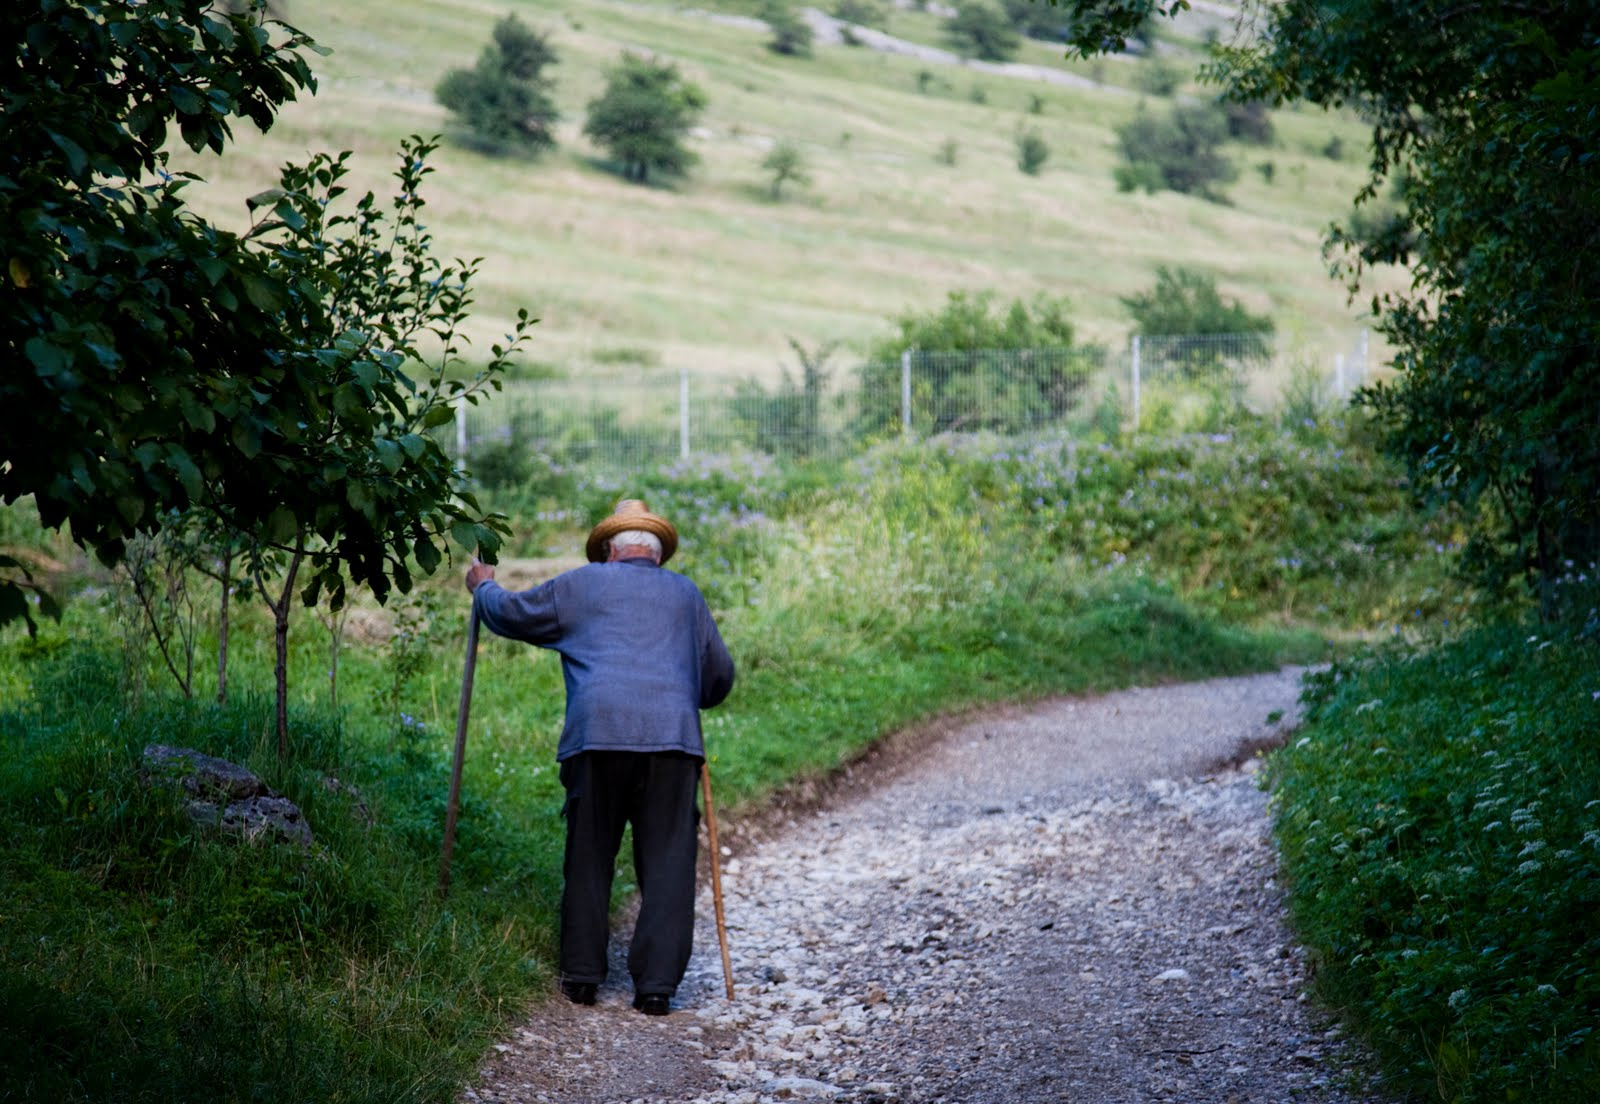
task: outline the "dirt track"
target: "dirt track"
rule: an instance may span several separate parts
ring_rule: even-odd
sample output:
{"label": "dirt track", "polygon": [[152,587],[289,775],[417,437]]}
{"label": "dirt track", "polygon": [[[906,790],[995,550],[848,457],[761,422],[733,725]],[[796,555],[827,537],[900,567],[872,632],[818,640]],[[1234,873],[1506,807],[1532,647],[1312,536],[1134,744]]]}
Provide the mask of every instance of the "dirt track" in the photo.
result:
{"label": "dirt track", "polygon": [[895,742],[899,748],[815,810],[798,816],[726,860],[725,880],[737,999],[726,1001],[709,900],[703,895],[696,956],[671,1016],[655,1020],[632,1012],[620,962],[595,1009],[549,1001],[497,1048],[461,1100],[742,1104],[799,1099],[879,1104],[895,1101],[1254,1104],[1289,1100],[1338,1104],[1385,1099],[1357,1086],[1349,1049],[1305,998],[1303,960],[1286,931],[1254,753],[1294,721],[1298,676],[1288,673],[1141,690],[993,713]]}

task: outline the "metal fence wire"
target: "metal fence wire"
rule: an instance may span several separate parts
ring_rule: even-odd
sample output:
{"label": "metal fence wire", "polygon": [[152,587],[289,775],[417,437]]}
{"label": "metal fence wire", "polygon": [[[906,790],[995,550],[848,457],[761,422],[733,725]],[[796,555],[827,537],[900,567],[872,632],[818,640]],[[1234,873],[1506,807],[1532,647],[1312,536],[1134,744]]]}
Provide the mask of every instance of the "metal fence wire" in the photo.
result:
{"label": "metal fence wire", "polygon": [[1087,347],[1018,350],[906,351],[900,358],[828,370],[817,364],[773,382],[699,379],[688,372],[507,382],[502,389],[458,410],[453,451],[482,479],[513,457],[536,455],[561,464],[631,467],[693,456],[747,450],[787,457],[837,455],[898,434],[1082,432],[1155,424],[1158,414],[1207,401],[1260,412],[1304,408],[1307,413],[1344,403],[1367,374],[1367,336],[1365,330],[1331,350],[1289,345],[1262,334],[1135,336],[1125,348]]}

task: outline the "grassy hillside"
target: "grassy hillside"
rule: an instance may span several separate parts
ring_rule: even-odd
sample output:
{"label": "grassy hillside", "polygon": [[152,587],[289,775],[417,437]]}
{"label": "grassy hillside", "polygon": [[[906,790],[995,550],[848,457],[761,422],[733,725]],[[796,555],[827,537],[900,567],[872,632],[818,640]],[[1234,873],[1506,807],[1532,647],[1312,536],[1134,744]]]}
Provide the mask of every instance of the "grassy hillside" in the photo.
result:
{"label": "grassy hillside", "polygon": [[[314,150],[355,150],[355,187],[386,191],[394,151],[403,135],[448,130],[431,90],[448,69],[472,65],[497,20],[510,13],[551,34],[561,120],[558,150],[538,160],[492,159],[453,143],[441,148],[429,192],[438,247],[449,256],[483,256],[475,330],[484,341],[504,332],[516,307],[527,305],[542,319],[529,359],[559,371],[581,373],[597,364],[693,371],[708,376],[766,375],[788,357],[786,335],[810,344],[838,340],[855,347],[889,330],[890,316],[935,305],[952,289],[996,288],[1005,296],[1067,295],[1085,338],[1121,342],[1129,323],[1119,298],[1151,287],[1157,264],[1190,264],[1214,273],[1223,292],[1275,317],[1281,334],[1315,342],[1360,323],[1320,256],[1321,229],[1345,211],[1364,174],[1365,131],[1354,118],[1280,111],[1274,147],[1233,149],[1241,171],[1227,206],[1174,194],[1118,194],[1111,176],[1119,157],[1114,128],[1139,109],[1139,61],[1123,58],[1067,63],[1056,46],[1027,42],[1017,61],[1077,74],[1097,87],[1072,87],[822,41],[810,59],[781,58],[765,48],[769,35],[747,17],[754,4],[727,3],[722,12],[613,0],[353,0],[321,6],[297,0],[288,15],[333,52],[318,62],[320,93],[290,110],[266,137],[242,127],[228,156],[181,159],[207,179],[188,194],[199,211],[233,228],[245,225],[244,197],[274,183],[278,165]],[[672,60],[708,93],[710,104],[691,146],[702,160],[691,176],[670,187],[639,187],[605,171],[581,130],[586,108],[623,49],[652,51]],[[803,148],[815,181],[778,203],[768,199],[760,160],[778,139]],[[942,48],[942,23],[934,14],[894,9],[886,30],[906,41]],[[1017,170],[1015,136],[1021,126],[1038,131],[1052,151],[1039,176]],[[1164,28],[1163,55],[1189,73],[1199,59],[1198,42]],[[1334,136],[1343,143],[1342,161],[1322,152]],[[1190,80],[1180,94],[1210,96]],[[1272,161],[1272,180],[1253,167]],[[954,165],[940,158],[953,142]]]}

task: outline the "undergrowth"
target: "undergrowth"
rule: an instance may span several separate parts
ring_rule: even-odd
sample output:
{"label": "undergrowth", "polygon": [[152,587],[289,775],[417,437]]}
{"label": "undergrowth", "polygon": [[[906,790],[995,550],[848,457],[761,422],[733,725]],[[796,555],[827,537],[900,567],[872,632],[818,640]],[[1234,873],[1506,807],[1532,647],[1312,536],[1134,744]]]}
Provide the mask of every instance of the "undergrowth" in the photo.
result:
{"label": "undergrowth", "polygon": [[[0,1098],[76,1101],[449,1100],[510,1016],[548,991],[560,880],[560,792],[552,762],[562,709],[560,665],[553,655],[488,637],[479,656],[451,897],[441,901],[435,887],[467,605],[453,570],[393,611],[369,610],[330,669],[328,626],[301,611],[291,635],[292,755],[278,761],[263,691],[271,685],[270,631],[262,611],[241,598],[235,609],[227,707],[199,702],[215,693],[200,662],[195,702],[160,689],[157,661],[127,657],[133,626],[116,624],[118,603],[86,591],[33,643],[17,632],[0,640],[0,879]],[[836,768],[888,731],[971,705],[1253,670],[1327,657],[1327,634],[1441,620],[1452,610],[1446,521],[1417,521],[1395,476],[1343,436],[1295,437],[1258,424],[1229,436],[1078,446],[1065,441],[954,440],[881,448],[857,460],[782,466],[756,457],[692,461],[623,478],[555,471],[490,505],[512,513],[526,552],[572,555],[588,525],[624,495],[644,497],[681,529],[678,567],[704,588],[741,670],[732,699],[704,718],[720,803],[730,818],[784,784]],[[225,845],[194,830],[175,798],[140,782],[141,750],[159,741],[241,761],[305,810],[315,846]]]}
{"label": "undergrowth", "polygon": [[1310,680],[1304,733],[1270,762],[1276,818],[1296,926],[1317,957],[1321,994],[1374,1040],[1399,1086],[1422,1097],[1465,1104],[1510,1100],[1575,1104],[1600,1099],[1600,728],[1600,643],[1592,624],[1585,628],[1516,625],[1480,629],[1426,650],[1391,648],[1334,667]]}

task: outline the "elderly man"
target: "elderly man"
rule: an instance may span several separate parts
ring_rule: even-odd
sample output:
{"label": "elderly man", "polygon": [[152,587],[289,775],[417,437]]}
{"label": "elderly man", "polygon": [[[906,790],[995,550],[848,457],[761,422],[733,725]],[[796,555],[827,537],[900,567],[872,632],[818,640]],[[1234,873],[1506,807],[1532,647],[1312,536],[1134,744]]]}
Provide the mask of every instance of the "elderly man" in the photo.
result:
{"label": "elderly man", "polygon": [[702,594],[688,578],[661,567],[676,551],[677,531],[639,500],[625,500],[590,532],[586,549],[590,563],[526,591],[510,592],[495,583],[493,569],[474,560],[465,577],[479,618],[494,633],[554,650],[561,655],[566,693],[565,722],[557,750],[567,821],[559,962],[562,991],[573,1002],[590,1006],[607,974],[608,917],[615,862],[625,825],[630,824],[641,905],[628,956],[636,1010],[663,1016],[687,968],[692,946],[698,815],[694,797],[704,754],[699,711],[722,703],[735,681],[733,665]]}

